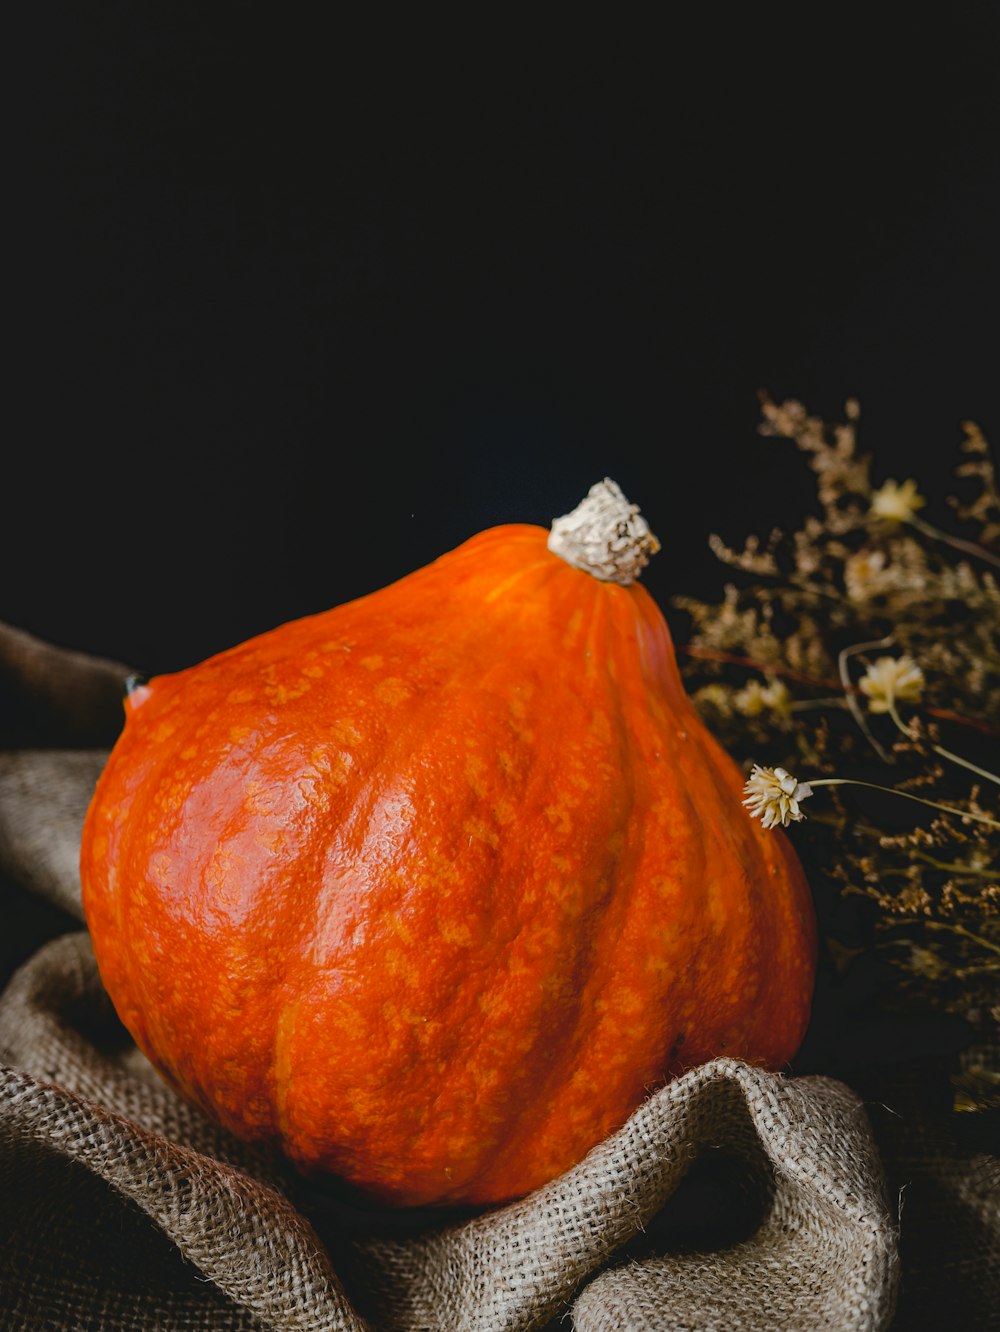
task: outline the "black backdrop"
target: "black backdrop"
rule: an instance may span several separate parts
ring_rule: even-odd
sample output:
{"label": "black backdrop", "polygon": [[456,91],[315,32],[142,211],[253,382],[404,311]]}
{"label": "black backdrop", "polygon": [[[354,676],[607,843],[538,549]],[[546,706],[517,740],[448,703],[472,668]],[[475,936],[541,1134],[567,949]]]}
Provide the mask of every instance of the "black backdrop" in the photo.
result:
{"label": "black backdrop", "polygon": [[608,10],[591,25],[473,8],[475,23],[370,13],[367,32],[334,19],[340,6],[33,5],[7,28],[15,107],[9,138],[8,371],[1,618],[60,643],[117,657],[150,672],[178,668],[275,623],[374,590],[497,521],[549,522],[608,474],[641,506],[665,547],[646,575],[654,596],[718,592],[724,576],[705,544],[712,530],[732,539],[794,520],[811,497],[810,479],[786,447],[757,438],[757,389],[798,397],[825,415],[857,395],[878,476],[920,474],[924,491],[947,490],[963,418],[974,418],[1000,442],[997,370],[997,6],[988,3],[938,7],[932,23],[911,6],[827,7],[696,6],[685,19],[662,6],[656,24]]}

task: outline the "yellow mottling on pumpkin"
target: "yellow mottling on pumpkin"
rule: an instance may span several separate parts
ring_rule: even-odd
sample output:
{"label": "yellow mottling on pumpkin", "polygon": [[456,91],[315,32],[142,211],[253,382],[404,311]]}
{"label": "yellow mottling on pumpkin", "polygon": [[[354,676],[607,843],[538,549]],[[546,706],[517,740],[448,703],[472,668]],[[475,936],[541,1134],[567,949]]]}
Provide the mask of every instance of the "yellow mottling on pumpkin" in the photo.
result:
{"label": "yellow mottling on pumpkin", "polygon": [[537,1039],[537,1027],[533,1024],[525,1030],[523,1039],[512,1042],[512,1048],[516,1051],[519,1056],[526,1056],[532,1053],[536,1047]]}
{"label": "yellow mottling on pumpkin", "polygon": [[391,999],[384,999],[381,1005],[380,1014],[382,1029],[381,1039],[388,1050],[398,1050],[405,1042],[409,1035],[405,1024],[401,1020],[400,1006]]}
{"label": "yellow mottling on pumpkin", "polygon": [[614,991],[613,1007],[617,1012],[626,1016],[633,1016],[641,1012],[644,1007],[643,997],[638,991],[629,987],[620,986]]}
{"label": "yellow mottling on pumpkin", "polygon": [[404,918],[397,913],[389,913],[386,918],[387,923],[396,935],[402,939],[405,944],[413,944],[415,936],[412,929],[407,923]]}
{"label": "yellow mottling on pumpkin", "polygon": [[592,713],[589,730],[591,738],[595,739],[602,747],[609,745],[613,739],[613,731],[610,717],[606,712],[599,710]]}
{"label": "yellow mottling on pumpkin", "polygon": [[321,747],[314,747],[309,756],[309,765],[296,785],[304,800],[310,805],[321,806],[326,802],[326,787],[341,787],[346,781],[349,773],[354,765],[354,758],[349,752],[334,751]]}
{"label": "yellow mottling on pumpkin", "polygon": [[245,1097],[245,1093],[241,1091],[238,1096],[234,1108],[239,1110],[245,1122],[252,1128],[268,1129],[274,1120],[266,1100],[262,1096]]}
{"label": "yellow mottling on pumpkin", "polygon": [[362,738],[362,733],[350,718],[341,718],[331,722],[330,731],[331,736],[337,743],[347,746],[353,746],[359,744]]}
{"label": "yellow mottling on pumpkin", "polygon": [[582,1097],[589,1099],[598,1089],[594,1078],[582,1069],[577,1069],[571,1076],[569,1084],[573,1092]]}
{"label": "yellow mottling on pumpkin", "polygon": [[416,988],[420,983],[422,976],[420,969],[413,960],[412,955],[386,944],[380,953],[379,958],[380,965],[394,978],[401,980],[409,988]]}
{"label": "yellow mottling on pumpkin", "polygon": [[581,610],[577,608],[571,614],[562,637],[562,650],[570,650],[575,647],[580,634],[583,618]]}
{"label": "yellow mottling on pumpkin", "polygon": [[362,658],[360,664],[369,671],[373,672],[381,669],[384,663],[383,657],[378,654],[372,654]]}
{"label": "yellow mottling on pumpkin", "polygon": [[471,948],[475,941],[472,932],[464,922],[452,916],[445,915],[438,917],[438,925],[441,936],[447,943],[464,948]]}
{"label": "yellow mottling on pumpkin", "polygon": [[162,884],[168,884],[172,868],[172,859],[167,853],[162,852],[155,855],[150,862],[150,873],[154,880]]}
{"label": "yellow mottling on pumpkin", "polygon": [[264,693],[268,701],[275,706],[281,706],[302,696],[311,689],[311,683],[300,675],[296,681],[282,681],[277,678],[277,667],[272,663],[266,667],[262,673],[265,682],[264,687]]}
{"label": "yellow mottling on pumpkin", "polygon": [[397,677],[390,677],[379,682],[374,689],[374,696],[381,702],[393,706],[403,702],[410,698],[412,692],[408,685],[401,679]]}
{"label": "yellow mottling on pumpkin", "polygon": [[483,799],[487,793],[487,785],[485,779],[485,764],[482,758],[475,756],[470,756],[466,761],[464,773],[466,781],[474,796],[478,799]]}
{"label": "yellow mottling on pumpkin", "polygon": [[348,753],[338,753],[332,757],[329,772],[330,780],[339,787],[345,784],[354,765],[354,758]]}
{"label": "yellow mottling on pumpkin", "polygon": [[483,842],[495,849],[499,843],[499,838],[496,832],[480,818],[470,817],[463,822],[462,826],[463,830],[471,840]]}
{"label": "yellow mottling on pumpkin", "polygon": [[524,946],[525,954],[530,957],[552,957],[557,956],[561,941],[559,935],[555,930],[548,928],[537,928],[531,935],[525,939]]}
{"label": "yellow mottling on pumpkin", "polygon": [[424,1027],[428,1025],[428,1019],[425,1013],[410,1008],[404,1005],[400,1005],[397,1010],[399,1020],[410,1026],[419,1027]]}
{"label": "yellow mottling on pumpkin", "polygon": [[[489,1020],[509,1014],[510,1008],[510,999],[505,991],[498,989],[494,989],[480,992],[476,998],[477,1005],[485,1017]],[[504,1029],[500,1029],[490,1036],[491,1041],[498,1040],[505,1043]]]}
{"label": "yellow mottling on pumpkin", "polygon": [[432,894],[441,899],[449,896],[453,887],[460,884],[463,876],[451,857],[436,848],[428,848],[425,855],[426,872],[412,883],[413,892],[418,897],[422,894]]}
{"label": "yellow mottling on pumpkin", "polygon": [[173,782],[163,787],[157,795],[157,804],[162,811],[164,815],[172,814],[181,809],[189,793],[186,784],[179,782]]}
{"label": "yellow mottling on pumpkin", "polygon": [[657,978],[665,981],[676,973],[676,961],[672,958],[668,959],[651,947],[644,955],[642,959],[642,969],[648,976]]}
{"label": "yellow mottling on pumpkin", "polygon": [[571,809],[565,802],[561,801],[545,807],[544,814],[555,830],[563,834],[568,834],[571,830]]}
{"label": "yellow mottling on pumpkin", "polygon": [[266,816],[272,813],[276,805],[278,793],[273,786],[259,778],[251,778],[247,780],[245,790],[246,794],[245,805],[247,812],[257,816]]}
{"label": "yellow mottling on pumpkin", "polygon": [[668,898],[674,895],[677,891],[677,881],[667,876],[660,875],[652,877],[649,881],[650,887],[655,896],[660,897]]}
{"label": "yellow mottling on pumpkin", "polygon": [[510,719],[511,728],[518,742],[529,746],[534,743],[535,735],[534,729],[525,722],[525,709],[515,713],[512,709]]}
{"label": "yellow mottling on pumpkin", "polygon": [[250,726],[233,726],[229,728],[229,737],[232,742],[237,743],[247,738],[252,732]]}
{"label": "yellow mottling on pumpkin", "polygon": [[375,1114],[379,1113],[379,1101],[381,1092],[374,1094],[359,1087],[356,1086],[346,1089],[346,1099],[360,1122],[367,1122]]}
{"label": "yellow mottling on pumpkin", "polygon": [[[482,1149],[483,1141],[478,1133],[474,1136],[465,1135],[453,1132],[449,1138],[449,1154],[452,1160],[474,1159]],[[445,1178],[450,1178],[453,1174],[453,1167],[444,1167]],[[472,1095],[463,1099],[466,1105],[471,1105],[473,1100]]]}
{"label": "yellow mottling on pumpkin", "polygon": [[215,851],[205,873],[206,882],[214,888],[221,890],[231,872],[233,859],[233,852],[219,848]]}
{"label": "yellow mottling on pumpkin", "polygon": [[276,706],[280,706],[284,704],[295,700],[307,692],[311,687],[310,683],[303,679],[296,685],[277,684],[265,686],[265,694],[269,702]]}
{"label": "yellow mottling on pumpkin", "polygon": [[[499,1070],[494,1067],[480,1065],[473,1068],[472,1073],[478,1097],[483,1098],[500,1087],[502,1078]],[[488,1117],[494,1122],[502,1122],[503,1115],[498,1108],[496,1112]]]}

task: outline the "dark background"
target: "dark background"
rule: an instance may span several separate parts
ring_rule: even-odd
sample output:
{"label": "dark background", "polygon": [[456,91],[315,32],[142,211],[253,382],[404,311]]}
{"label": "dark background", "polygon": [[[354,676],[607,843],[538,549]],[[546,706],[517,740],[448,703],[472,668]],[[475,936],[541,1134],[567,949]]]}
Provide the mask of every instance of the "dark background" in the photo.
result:
{"label": "dark background", "polygon": [[14,88],[8,203],[8,405],[0,618],[58,643],[111,656],[150,672],[179,668],[271,625],[370,591],[443,553],[480,528],[506,520],[548,523],[608,474],[640,505],[664,545],[645,578],[662,605],[676,592],[717,595],[725,578],[706,541],[796,523],[813,490],[793,447],[757,437],[759,388],[829,416],[857,395],[877,477],[918,475],[940,518],[966,417],[1000,440],[997,364],[998,6],[900,7],[699,7],[683,18],[663,6],[655,23],[607,11],[588,28],[573,10],[544,31],[538,14],[479,10],[468,24],[373,13],[369,31],[334,18],[339,8],[101,4],[32,6],[7,33]]}

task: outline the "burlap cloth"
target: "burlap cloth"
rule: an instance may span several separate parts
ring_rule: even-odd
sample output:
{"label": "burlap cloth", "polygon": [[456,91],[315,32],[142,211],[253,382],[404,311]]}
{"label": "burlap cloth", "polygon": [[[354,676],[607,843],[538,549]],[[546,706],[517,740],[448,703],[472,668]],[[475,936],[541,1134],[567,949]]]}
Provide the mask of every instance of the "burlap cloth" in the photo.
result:
{"label": "burlap cloth", "polygon": [[[419,1329],[520,1329],[571,1326],[585,1332],[619,1329],[878,1329],[890,1326],[992,1326],[998,1293],[996,1160],[984,1155],[958,1163],[952,1143],[937,1141],[929,1171],[917,1112],[873,1101],[835,1077],[773,1075],[725,1058],[698,1068],[651,1096],[624,1127],[571,1172],[517,1204],[473,1214],[375,1214],[309,1188],[280,1159],[239,1145],[165,1087],[119,1025],[98,978],[80,907],[76,857],[83,812],[120,723],[124,666],[67,651],[0,624],[0,861],[3,938],[0,1019],[0,1323],[4,1329]],[[944,1283],[928,1277],[929,1257],[948,1271]],[[920,1250],[906,1257],[910,1219]]]}

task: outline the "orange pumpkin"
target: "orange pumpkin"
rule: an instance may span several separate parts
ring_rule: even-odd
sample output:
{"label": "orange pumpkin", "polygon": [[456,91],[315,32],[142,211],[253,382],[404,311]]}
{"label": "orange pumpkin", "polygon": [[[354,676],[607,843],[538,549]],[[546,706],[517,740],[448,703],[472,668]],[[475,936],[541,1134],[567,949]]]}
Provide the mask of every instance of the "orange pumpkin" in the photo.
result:
{"label": "orange pumpkin", "polygon": [[155,678],[129,695],[124,728],[96,788],[83,831],[81,867],[85,909],[102,978],[127,1029],[166,1079],[239,1137],[276,1143],[306,1175],[345,1181],[371,1200],[395,1206],[508,1201],[567,1170],[627,1118],[654,1085],[721,1052],[779,1069],[797,1052],[810,1012],[816,949],[814,909],[800,864],[781,830],[766,832],[742,808],[742,773],[703,726],[681,684],[664,615],[635,577],[659,543],[613,482],[605,481],[549,532],[532,524],[496,526],[380,591],[267,632],[188,669]]}

